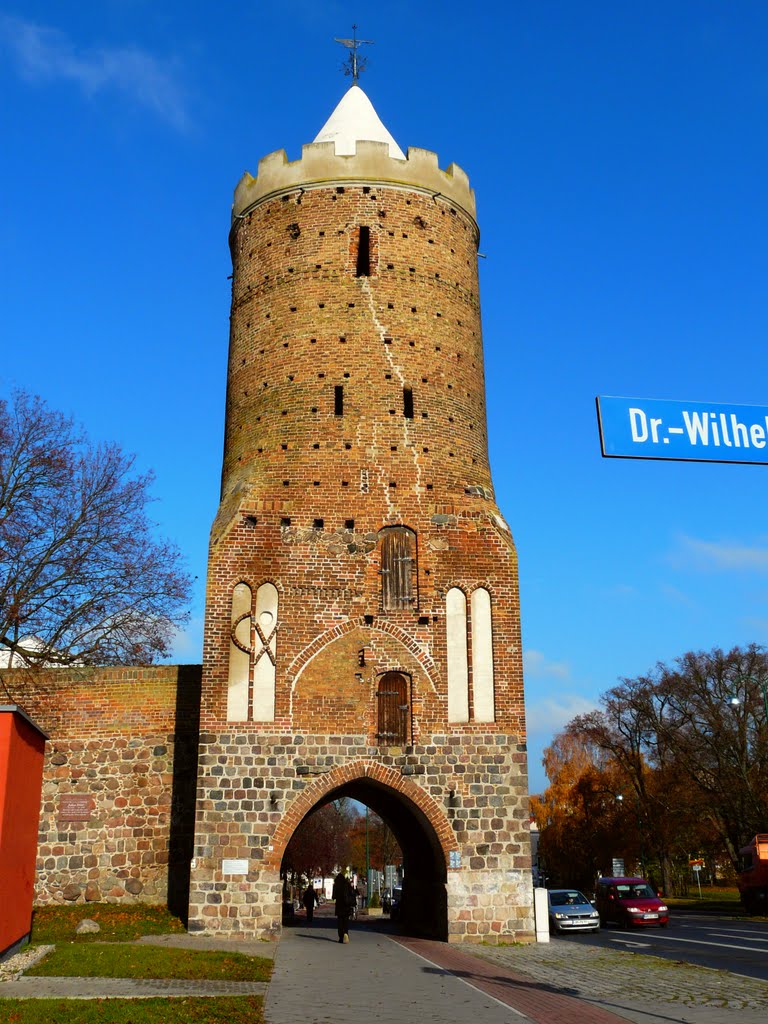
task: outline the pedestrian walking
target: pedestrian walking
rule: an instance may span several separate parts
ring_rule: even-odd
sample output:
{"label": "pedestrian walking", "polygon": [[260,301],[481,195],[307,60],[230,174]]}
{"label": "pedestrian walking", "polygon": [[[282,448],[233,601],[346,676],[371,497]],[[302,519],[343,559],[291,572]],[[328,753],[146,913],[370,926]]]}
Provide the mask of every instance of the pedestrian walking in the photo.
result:
{"label": "pedestrian walking", "polygon": [[355,897],[352,886],[341,870],[334,881],[332,896],[335,902],[335,912],[337,919],[338,938],[339,943],[349,943],[348,931],[350,914]]}
{"label": "pedestrian walking", "polygon": [[317,900],[317,894],[312,884],[310,883],[303,894],[302,901],[306,911],[306,919],[308,924],[312,924],[313,918],[314,907]]}

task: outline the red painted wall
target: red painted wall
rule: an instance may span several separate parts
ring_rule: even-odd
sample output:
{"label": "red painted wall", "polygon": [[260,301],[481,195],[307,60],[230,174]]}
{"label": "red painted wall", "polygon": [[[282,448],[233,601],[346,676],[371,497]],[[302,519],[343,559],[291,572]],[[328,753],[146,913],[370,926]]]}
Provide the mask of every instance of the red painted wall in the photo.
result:
{"label": "red painted wall", "polygon": [[34,891],[35,869],[44,751],[46,736],[14,705],[0,706],[0,908],[0,956],[30,933]]}

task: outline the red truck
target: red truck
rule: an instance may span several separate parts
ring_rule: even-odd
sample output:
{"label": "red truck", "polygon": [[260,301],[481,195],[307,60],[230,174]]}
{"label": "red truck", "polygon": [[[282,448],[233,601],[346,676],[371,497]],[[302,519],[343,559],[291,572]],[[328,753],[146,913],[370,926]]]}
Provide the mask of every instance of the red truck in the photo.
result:
{"label": "red truck", "polygon": [[741,901],[745,909],[751,914],[768,914],[768,833],[762,833],[755,836],[753,840],[739,851],[740,870],[738,885]]}

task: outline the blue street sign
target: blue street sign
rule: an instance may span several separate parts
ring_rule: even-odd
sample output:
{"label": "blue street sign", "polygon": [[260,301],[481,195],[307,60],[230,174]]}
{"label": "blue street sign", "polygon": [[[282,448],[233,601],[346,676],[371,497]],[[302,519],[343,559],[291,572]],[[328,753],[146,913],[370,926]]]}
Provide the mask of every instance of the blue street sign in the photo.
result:
{"label": "blue street sign", "polygon": [[768,464],[768,407],[616,397],[598,397],[596,401],[603,457],[751,463]]}

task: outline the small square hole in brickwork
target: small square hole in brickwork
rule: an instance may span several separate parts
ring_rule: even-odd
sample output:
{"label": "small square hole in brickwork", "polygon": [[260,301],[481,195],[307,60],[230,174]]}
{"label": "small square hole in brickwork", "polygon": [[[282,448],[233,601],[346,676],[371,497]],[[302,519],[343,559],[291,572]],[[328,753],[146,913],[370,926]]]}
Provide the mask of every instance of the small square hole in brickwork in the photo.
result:
{"label": "small square hole in brickwork", "polygon": [[295,306],[291,306],[290,309],[291,312],[295,312],[297,311],[297,307]]}
{"label": "small square hole in brickwork", "polygon": [[285,487],[289,486],[290,482],[289,480],[283,480],[282,483]]}
{"label": "small square hole in brickwork", "polygon": [[350,377],[350,373],[349,372],[345,372],[343,375],[344,378],[348,378]]}
{"label": "small square hole in brickwork", "polygon": [[425,453],[427,453],[429,452],[429,448],[427,447],[423,447],[422,451]]}
{"label": "small square hole in brickwork", "polygon": [[264,354],[264,350],[265,351],[263,348],[259,350],[259,355]]}
{"label": "small square hole in brickwork", "polygon": [[313,521],[313,528],[321,531],[324,527],[324,520],[321,518],[315,518]]}
{"label": "small square hole in brickwork", "polygon": [[392,344],[392,338],[385,337],[383,340],[384,340],[384,344]]}
{"label": "small square hole in brickwork", "polygon": [[315,338],[311,338],[310,341],[311,344],[315,344],[317,343],[317,339]]}
{"label": "small square hole in brickwork", "polygon": [[292,267],[287,267],[288,273],[292,273],[294,272],[294,268]]}
{"label": "small square hole in brickwork", "polygon": [[449,452],[449,457],[454,457],[455,452]]}
{"label": "small square hole in brickwork", "polygon": [[320,481],[313,481],[313,486],[318,487],[320,486]]}
{"label": "small square hole in brickwork", "polygon": [[391,380],[392,378],[392,374],[388,374],[390,373],[384,375],[386,380]]}
{"label": "small square hole in brickwork", "polygon": [[282,416],[286,416],[287,414],[287,410],[282,410],[281,413]]}
{"label": "small square hole in brickwork", "polygon": [[283,345],[284,348],[288,348],[289,347],[289,343],[288,342],[284,342]]}
{"label": "small square hole in brickwork", "polygon": [[435,345],[435,351],[441,351],[441,346],[437,345],[436,347]]}
{"label": "small square hole in brickwork", "polygon": [[395,411],[394,409],[390,409],[389,412],[390,415],[395,415]]}
{"label": "small square hole in brickwork", "polygon": [[266,313],[265,317],[266,319],[270,319],[271,317],[271,313]]}
{"label": "small square hole in brickwork", "polygon": [[388,303],[388,309],[394,309],[394,304],[392,303]]}
{"label": "small square hole in brickwork", "polygon": [[390,449],[392,452],[396,452],[398,449],[396,445],[394,445],[390,447]]}
{"label": "small square hole in brickwork", "polygon": [[395,488],[397,487],[397,483],[392,481],[390,481],[388,486],[390,487],[388,488]]}
{"label": "small square hole in brickwork", "polygon": [[344,336],[340,336],[339,338],[339,342],[343,344],[344,343],[346,343],[346,337]]}
{"label": "small square hole in brickwork", "polygon": [[318,443],[314,443],[313,445],[313,449],[316,450],[320,448],[320,444]]}
{"label": "small square hole in brickwork", "polygon": [[410,266],[409,271],[411,274],[415,274],[415,268]]}
{"label": "small square hole in brickwork", "polygon": [[476,458],[472,458],[472,464],[475,465],[477,461]]}
{"label": "small square hole in brickwork", "polygon": [[293,381],[294,380],[294,376],[293,374],[289,374],[287,378],[289,381]]}
{"label": "small square hole in brickwork", "polygon": [[387,269],[394,269],[394,264],[390,263],[387,264]]}
{"label": "small square hole in brickwork", "polygon": [[325,232],[324,230],[320,230],[318,233],[319,237],[323,237],[325,236]]}
{"label": "small square hole in brickwork", "polygon": [[325,303],[321,303],[323,302],[319,303],[318,302],[318,307],[321,308],[325,308]]}
{"label": "small square hole in brickwork", "polygon": [[407,233],[403,233],[402,236],[405,239],[409,238]]}
{"label": "small square hole in brickwork", "polygon": [[281,443],[281,449],[283,450],[287,450],[288,448],[288,444],[286,443]]}
{"label": "small square hole in brickwork", "polygon": [[450,416],[448,419],[450,423],[453,423],[454,421],[454,417]]}
{"label": "small square hole in brickwork", "polygon": [[388,231],[388,236],[394,237],[395,232],[393,231]]}
{"label": "small square hole in brickwork", "polygon": [[325,374],[324,372],[320,372],[319,374],[318,372],[318,378],[321,379],[325,378]]}
{"label": "small square hole in brickwork", "polygon": [[280,521],[281,528],[286,528],[290,527],[291,523],[290,517],[283,517]]}
{"label": "small square hole in brickwork", "polygon": [[345,447],[346,450],[351,450],[352,446],[352,444],[350,443],[345,443],[344,447]]}
{"label": "small square hole in brickwork", "polygon": [[426,412],[422,412],[422,418],[428,418],[428,413]]}
{"label": "small square hole in brickwork", "polygon": [[369,186],[364,186],[362,190],[363,194],[367,195],[369,194],[371,190]]}
{"label": "small square hole in brickwork", "polygon": [[286,195],[285,195],[281,197],[281,201],[284,203],[288,202],[290,197]]}
{"label": "small square hole in brickwork", "polygon": [[447,386],[447,387],[449,390],[453,389],[453,386],[450,382]]}
{"label": "small square hole in brickwork", "polygon": [[411,311],[412,313],[416,313],[417,312],[417,308],[415,307],[411,307]]}
{"label": "small square hole in brickwork", "polygon": [[365,615],[364,618],[364,623],[367,625],[372,625],[374,620],[374,616],[370,615]]}
{"label": "small square hole in brickwork", "polygon": [[315,269],[319,270],[322,269],[322,265],[320,264],[315,264]]}
{"label": "small square hole in brickwork", "polygon": [[311,407],[311,411],[312,413],[316,413],[318,410],[318,408],[316,407]]}
{"label": "small square hole in brickwork", "polygon": [[346,519],[344,522],[345,528],[349,530],[354,530],[355,524],[355,519]]}
{"label": "small square hole in brickwork", "polygon": [[415,347],[415,343],[414,341],[410,341],[409,344],[410,347]]}
{"label": "small square hole in brickwork", "polygon": [[343,487],[347,487],[349,486],[349,482],[345,480],[342,480],[341,485]]}
{"label": "small square hole in brickwork", "polygon": [[428,244],[434,244],[434,240],[433,239],[429,239],[428,242]]}
{"label": "small square hole in brickwork", "polygon": [[428,483],[426,486],[427,490],[431,490],[433,489],[433,485],[432,483]]}
{"label": "small square hole in brickwork", "polygon": [[425,616],[420,616],[418,619],[418,624],[421,625],[428,625],[430,621],[429,617]]}
{"label": "small square hole in brickwork", "polygon": [[349,302],[348,304],[348,308],[355,308],[355,305],[357,305],[353,302]]}
{"label": "small square hole in brickwork", "polygon": [[336,193],[339,194],[344,194],[346,189],[342,186],[338,186],[336,189]]}

